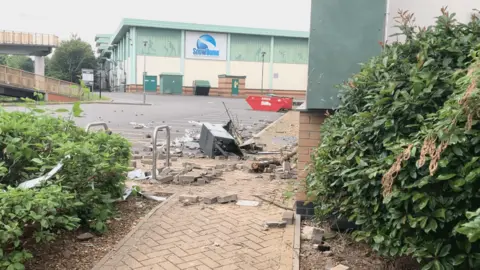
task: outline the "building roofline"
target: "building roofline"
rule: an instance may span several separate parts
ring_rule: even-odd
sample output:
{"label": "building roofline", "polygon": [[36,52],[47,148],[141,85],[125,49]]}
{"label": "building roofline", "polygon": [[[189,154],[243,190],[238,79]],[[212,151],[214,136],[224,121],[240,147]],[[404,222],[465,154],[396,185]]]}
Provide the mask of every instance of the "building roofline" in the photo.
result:
{"label": "building roofline", "polygon": [[97,41],[98,39],[105,38],[109,38],[109,40],[112,36],[112,34],[96,34],[95,37],[95,41]]}
{"label": "building roofline", "polygon": [[309,38],[309,32],[305,31],[282,30],[274,29],[251,28],[234,26],[226,26],[190,23],[147,20],[140,19],[124,18],[114,35],[112,35],[111,42],[113,44],[117,43],[124,34],[128,31],[130,27],[138,27],[153,28],[168,29],[183,30],[205,32],[227,33],[238,34],[285,37],[300,38]]}

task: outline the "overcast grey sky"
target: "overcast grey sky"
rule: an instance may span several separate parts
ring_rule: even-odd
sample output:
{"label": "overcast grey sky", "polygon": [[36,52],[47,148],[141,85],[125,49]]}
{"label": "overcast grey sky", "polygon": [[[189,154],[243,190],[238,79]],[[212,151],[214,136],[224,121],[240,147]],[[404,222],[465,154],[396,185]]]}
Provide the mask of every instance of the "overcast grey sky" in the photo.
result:
{"label": "overcast grey sky", "polygon": [[131,1],[97,0],[66,1],[62,0],[8,0],[2,6],[2,12],[0,18],[0,30],[8,30],[54,34],[63,39],[69,38],[70,33],[76,33],[83,39],[93,44],[95,34],[113,34],[118,27],[122,18],[132,18],[196,23],[292,30],[309,31],[310,0],[243,0],[239,1],[225,0],[138,0]]}

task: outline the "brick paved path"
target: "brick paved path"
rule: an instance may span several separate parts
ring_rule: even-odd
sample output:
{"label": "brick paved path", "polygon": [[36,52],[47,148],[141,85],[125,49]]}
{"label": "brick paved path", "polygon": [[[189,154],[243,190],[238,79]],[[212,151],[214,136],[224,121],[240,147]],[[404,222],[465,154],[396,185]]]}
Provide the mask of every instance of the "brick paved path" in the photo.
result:
{"label": "brick paved path", "polygon": [[184,206],[178,202],[178,194],[187,192],[199,195],[211,193],[216,190],[229,190],[238,192],[240,199],[253,199],[252,194],[278,193],[281,184],[262,179],[255,179],[238,183],[240,177],[236,171],[237,175],[225,176],[226,180],[206,185],[202,187],[190,187],[174,186],[166,187],[162,191],[172,190],[177,193],[142,223],[137,226],[139,229],[129,235],[110,253],[96,265],[95,270],[124,269],[157,269],[161,270],[192,269],[200,270],[207,269],[292,269],[293,243],[293,226],[291,225],[284,229],[263,229],[263,223],[267,220],[281,220],[284,210],[264,202],[260,207],[238,206],[234,204],[214,205],[197,204],[188,206]]}

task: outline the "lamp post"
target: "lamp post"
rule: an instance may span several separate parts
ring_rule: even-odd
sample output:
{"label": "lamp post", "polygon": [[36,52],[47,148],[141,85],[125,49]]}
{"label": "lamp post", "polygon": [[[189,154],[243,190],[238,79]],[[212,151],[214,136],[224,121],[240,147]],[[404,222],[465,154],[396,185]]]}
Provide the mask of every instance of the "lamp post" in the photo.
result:
{"label": "lamp post", "polygon": [[261,92],[263,95],[264,85],[264,63],[266,52],[261,52],[262,58],[262,63],[261,80]]}
{"label": "lamp post", "polygon": [[146,48],[148,41],[144,40],[146,41],[143,41],[144,45],[144,53],[143,51],[144,57],[144,63],[143,80],[143,102],[145,105],[146,101],[146,87],[145,83],[146,75]]}

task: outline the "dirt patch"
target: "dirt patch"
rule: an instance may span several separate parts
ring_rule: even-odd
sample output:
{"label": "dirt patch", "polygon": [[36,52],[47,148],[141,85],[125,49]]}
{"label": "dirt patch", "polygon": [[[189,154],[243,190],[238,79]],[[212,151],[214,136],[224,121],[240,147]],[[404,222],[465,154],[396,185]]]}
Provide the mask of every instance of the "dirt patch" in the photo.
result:
{"label": "dirt patch", "polygon": [[87,241],[80,242],[75,238],[81,231],[71,232],[67,232],[58,237],[54,242],[36,246],[29,250],[33,253],[34,258],[26,264],[26,270],[62,270],[66,269],[73,270],[90,270],[94,265],[98,261],[110,251],[126,235],[132,230],[142,217],[143,217],[160,202],[145,199],[145,198],[132,196],[126,201],[118,203],[118,215],[109,223],[109,231],[103,235],[95,237]]}
{"label": "dirt patch", "polygon": [[[330,247],[329,251],[322,252],[315,248],[313,244],[308,240],[301,240],[300,265],[300,270],[327,270],[340,264],[342,264],[355,270],[418,270],[421,268],[412,258],[401,258],[394,260],[387,259],[379,256],[366,244],[353,241],[350,234],[340,233],[331,231],[328,226],[318,226],[325,230],[325,237],[323,246]],[[302,229],[306,226],[312,226],[312,222],[306,221],[302,225]]]}

